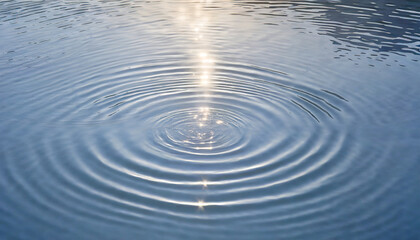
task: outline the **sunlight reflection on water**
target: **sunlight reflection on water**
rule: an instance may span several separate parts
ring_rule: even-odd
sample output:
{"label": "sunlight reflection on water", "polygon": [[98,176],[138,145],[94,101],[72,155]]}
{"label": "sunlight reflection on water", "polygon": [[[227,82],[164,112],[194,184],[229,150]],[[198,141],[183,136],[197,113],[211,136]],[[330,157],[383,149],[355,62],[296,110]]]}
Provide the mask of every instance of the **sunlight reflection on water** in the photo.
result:
{"label": "sunlight reflection on water", "polygon": [[414,1],[250,1],[75,1],[11,1],[0,1],[0,121],[0,158],[2,165],[0,169],[0,239],[157,239],[385,239],[417,239],[419,226],[418,164],[420,139],[418,62],[420,54],[420,5]]}

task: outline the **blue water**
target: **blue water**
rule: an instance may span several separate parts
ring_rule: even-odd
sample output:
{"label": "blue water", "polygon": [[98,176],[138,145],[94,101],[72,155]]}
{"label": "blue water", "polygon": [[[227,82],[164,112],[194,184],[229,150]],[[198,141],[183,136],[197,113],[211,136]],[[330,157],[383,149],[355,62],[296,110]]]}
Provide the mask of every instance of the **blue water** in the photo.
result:
{"label": "blue water", "polygon": [[364,1],[360,0],[236,1],[223,0],[119,1],[114,0],[52,1],[2,0],[0,7],[0,239],[40,239],[55,240],[94,239],[160,239],[341,240],[418,240],[420,235],[420,2],[413,0]]}

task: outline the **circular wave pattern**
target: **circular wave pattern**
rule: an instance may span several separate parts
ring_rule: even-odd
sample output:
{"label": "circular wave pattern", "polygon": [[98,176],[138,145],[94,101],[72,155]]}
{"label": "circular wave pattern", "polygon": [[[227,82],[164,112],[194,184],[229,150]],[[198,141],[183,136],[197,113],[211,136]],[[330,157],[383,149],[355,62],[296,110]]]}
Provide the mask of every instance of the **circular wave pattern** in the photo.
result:
{"label": "circular wave pattern", "polygon": [[[242,226],[259,226],[252,230],[244,230],[244,234],[268,234],[273,232],[289,237],[305,236],[301,229],[313,229],[331,220],[332,206],[346,205],[346,196],[363,197],[370,193],[365,203],[372,204],[395,185],[395,178],[380,187],[363,186],[363,181],[348,181],[354,177],[369,178],[367,169],[374,169],[382,162],[364,161],[357,166],[351,166],[357,158],[381,158],[382,152],[372,152],[353,142],[348,128],[343,127],[342,109],[351,110],[347,107],[345,98],[328,90],[317,90],[307,85],[297,85],[288,74],[255,66],[221,62],[214,65],[206,83],[202,84],[202,74],[195,73],[193,68],[164,64],[136,67],[111,73],[108,78],[92,77],[95,81],[80,81],[77,89],[79,102],[69,96],[49,105],[58,111],[51,115],[59,124],[54,127],[71,126],[76,127],[72,134],[65,137],[57,135],[40,144],[42,150],[32,152],[41,162],[38,171],[59,185],[42,184],[36,193],[27,178],[20,176],[19,169],[10,169],[10,178],[19,183],[35,203],[56,213],[86,224],[95,219],[101,219],[110,224],[116,223],[145,228],[165,231],[158,224],[179,224],[192,234],[218,226],[223,222],[235,223],[239,221]],[[369,223],[357,231],[373,234],[372,230],[386,223],[392,230],[392,218],[399,212],[397,207],[387,215],[351,217]],[[354,224],[347,222],[327,225],[318,232]],[[335,213],[339,217],[350,213],[344,211]],[[16,168],[12,162],[8,162],[9,168]]]}
{"label": "circular wave pattern", "polygon": [[201,155],[213,155],[228,151],[232,151],[241,147],[241,142],[246,141],[246,127],[239,117],[228,112],[220,111],[213,111],[207,107],[195,109],[194,108],[175,113],[170,112],[165,116],[161,116],[160,119],[152,120],[156,123],[151,127],[155,130],[149,142],[153,145],[159,146],[159,149],[165,152],[171,151],[178,152],[182,154],[187,153],[192,153],[195,155],[202,153]]}
{"label": "circular wave pattern", "polygon": [[[406,167],[393,152],[392,141],[375,142],[384,134],[375,131],[380,128],[360,127],[358,123],[387,126],[395,117],[381,123],[373,109],[380,109],[389,116],[388,108],[378,107],[378,92],[391,93],[387,84],[359,90],[362,94],[341,88],[340,93],[320,87],[311,77],[342,78],[341,71],[320,67],[319,63],[290,52],[291,45],[264,33],[261,37],[281,52],[273,51],[273,58],[260,54],[263,59],[274,59],[283,54],[286,62],[296,63],[268,68],[237,61],[241,57],[231,59],[223,47],[208,53],[204,43],[198,43],[184,51],[182,46],[191,44],[183,38],[216,40],[214,46],[226,44],[230,38],[220,33],[231,30],[234,37],[245,30],[240,23],[230,27],[222,16],[212,25],[204,14],[222,8],[198,8],[190,17],[180,2],[178,23],[163,19],[175,14],[175,8],[162,2],[144,4],[131,1],[87,2],[64,7],[62,2],[50,3],[58,9],[47,11],[51,6],[44,3],[24,3],[22,11],[15,11],[16,3],[8,2],[0,20],[14,24],[21,21],[42,23],[37,31],[17,30],[24,40],[37,39],[33,44],[51,44],[47,55],[42,47],[36,48],[22,44],[7,53],[16,66],[7,70],[0,69],[6,76],[0,84],[4,101],[0,117],[3,121],[0,155],[4,167],[0,169],[0,200],[0,213],[6,217],[0,218],[0,234],[22,234],[23,240],[48,227],[60,230],[59,237],[45,229],[45,239],[73,239],[77,238],[130,239],[196,239],[198,235],[204,239],[324,239],[342,239],[344,233],[350,239],[382,239],[405,224],[399,217],[404,211],[399,196],[382,202],[398,187]],[[286,3],[234,3],[241,6],[261,6],[263,16],[275,16],[276,11],[288,8],[288,12],[307,13],[296,17],[321,27],[320,33],[332,30],[340,44],[354,42],[342,37],[355,34],[343,30],[358,27],[357,21],[331,25],[334,13],[332,1],[318,18],[311,17],[318,4],[304,1]],[[395,52],[416,53],[417,46],[407,48],[382,34],[389,31],[381,28],[371,42],[384,41],[378,48]],[[236,13],[236,9],[223,13],[238,23],[245,19],[234,16],[252,14],[252,9]],[[102,45],[96,48],[88,44],[76,49],[82,37],[99,39]],[[370,31],[366,30],[354,45],[368,47]],[[45,33],[56,28],[66,29],[50,39],[44,39]],[[23,218],[31,221],[30,231],[22,232],[19,227]],[[349,15],[358,16],[367,12],[361,8],[348,8]],[[54,61],[37,61],[37,55],[51,57]],[[408,99],[416,93],[414,87],[403,99]],[[69,227],[77,229],[77,233],[65,235]],[[90,26],[95,25],[97,30],[83,34]],[[378,170],[388,170],[391,163],[395,168],[391,172]],[[310,70],[303,79],[304,66]],[[412,28],[401,32],[412,35]],[[160,26],[169,31],[161,35]],[[263,17],[264,23],[274,23],[269,19]],[[303,53],[306,48],[302,46],[296,52]],[[189,20],[197,20],[190,29]],[[25,51],[36,51],[26,57]],[[405,12],[416,17],[418,13]],[[412,37],[405,42],[413,44]],[[22,70],[18,77],[13,74]]]}

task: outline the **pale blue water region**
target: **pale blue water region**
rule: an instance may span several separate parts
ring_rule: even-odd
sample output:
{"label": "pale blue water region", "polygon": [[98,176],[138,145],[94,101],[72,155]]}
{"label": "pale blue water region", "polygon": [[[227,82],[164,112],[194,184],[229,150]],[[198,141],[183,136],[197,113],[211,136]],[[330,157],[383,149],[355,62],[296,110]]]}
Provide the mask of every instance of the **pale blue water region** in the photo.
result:
{"label": "pale blue water region", "polygon": [[336,0],[258,1],[230,0],[185,1],[48,0],[40,1],[2,0],[0,7],[0,239],[44,239],[51,240],[98,239],[162,239],[339,240],[419,240],[420,235],[420,2],[415,0]]}

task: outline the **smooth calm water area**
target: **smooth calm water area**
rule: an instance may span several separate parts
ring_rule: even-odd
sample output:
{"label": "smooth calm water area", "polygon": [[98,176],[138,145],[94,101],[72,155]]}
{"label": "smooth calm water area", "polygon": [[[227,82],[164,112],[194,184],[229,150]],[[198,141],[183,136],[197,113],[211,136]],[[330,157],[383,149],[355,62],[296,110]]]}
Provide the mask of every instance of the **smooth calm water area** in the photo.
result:
{"label": "smooth calm water area", "polygon": [[351,240],[355,239],[420,240],[420,2],[415,0],[269,1],[218,0],[210,1],[124,1],[104,0],[68,1],[36,1],[2,0],[0,7],[0,239],[242,239]]}

